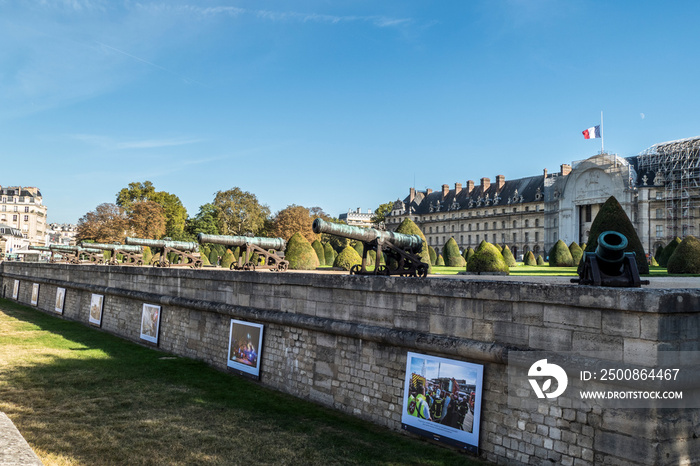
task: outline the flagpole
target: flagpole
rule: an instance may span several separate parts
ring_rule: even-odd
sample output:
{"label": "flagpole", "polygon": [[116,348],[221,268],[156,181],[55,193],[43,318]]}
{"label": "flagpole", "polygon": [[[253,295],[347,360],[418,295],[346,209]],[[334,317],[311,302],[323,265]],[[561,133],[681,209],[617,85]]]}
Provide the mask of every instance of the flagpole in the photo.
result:
{"label": "flagpole", "polygon": [[604,137],[603,118],[603,111],[601,111],[601,154],[605,153],[604,152]]}

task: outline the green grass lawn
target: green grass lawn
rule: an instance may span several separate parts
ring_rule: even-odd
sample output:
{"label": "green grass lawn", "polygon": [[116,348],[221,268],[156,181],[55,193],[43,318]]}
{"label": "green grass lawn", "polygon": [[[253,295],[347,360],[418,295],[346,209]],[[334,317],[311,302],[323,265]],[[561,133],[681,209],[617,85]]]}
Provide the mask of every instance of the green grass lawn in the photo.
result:
{"label": "green grass lawn", "polygon": [[[510,276],[569,276],[573,277],[577,276],[576,267],[549,267],[548,265],[540,266],[526,266],[520,263],[515,267],[510,267]],[[678,275],[668,274],[666,268],[655,266],[649,266],[650,272],[648,276],[653,277],[666,277],[670,276],[689,277],[700,277],[700,275],[694,275],[690,274]],[[465,271],[465,267],[432,266],[432,273],[440,275],[453,275]]]}
{"label": "green grass lawn", "polygon": [[174,356],[128,342],[75,322],[68,321],[0,298],[0,409],[10,417],[45,465],[89,465],[112,464],[146,465],[293,464],[468,465],[485,464],[459,452],[365,422],[344,414],[267,389],[247,379],[214,370],[199,362]]}

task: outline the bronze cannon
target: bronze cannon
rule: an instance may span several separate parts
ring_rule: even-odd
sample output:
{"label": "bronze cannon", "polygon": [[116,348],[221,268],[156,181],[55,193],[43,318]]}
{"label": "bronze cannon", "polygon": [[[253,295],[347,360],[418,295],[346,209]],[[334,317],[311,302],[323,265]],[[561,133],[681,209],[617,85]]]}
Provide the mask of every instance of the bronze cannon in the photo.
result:
{"label": "bronze cannon", "polygon": [[140,247],[148,247],[152,249],[160,249],[160,259],[153,260],[151,265],[158,267],[166,267],[175,266],[197,268],[201,268],[203,264],[202,260],[199,254],[199,247],[197,243],[161,239],[161,240],[127,237],[125,241],[127,245],[134,245]]}
{"label": "bronze cannon", "polygon": [[574,279],[570,281],[584,285],[604,286],[613,287],[639,287],[643,284],[649,284],[649,280],[641,280],[638,269],[634,252],[624,252],[628,244],[628,239],[620,233],[613,231],[605,231],[598,236],[596,252],[586,252],[583,256],[578,279]]}
{"label": "bronze cannon", "polygon": [[133,265],[138,266],[143,265],[143,252],[142,247],[119,244],[95,243],[88,243],[82,242],[81,246],[104,251],[111,251],[111,257],[107,263],[110,265],[119,265],[117,258],[117,254],[121,254],[123,257],[123,261],[120,265]]}
{"label": "bronze cannon", "polygon": [[[258,267],[262,267],[274,271],[287,271],[290,262],[286,260],[277,251],[283,251],[287,245],[283,238],[252,237],[242,236],[213,235],[201,233],[196,237],[199,243],[209,243],[220,244],[233,247],[240,247],[240,252],[238,260],[231,265],[231,270],[254,270]],[[252,254],[257,254],[259,259],[257,263],[251,260]]]}
{"label": "bronze cannon", "polygon": [[98,249],[78,246],[60,245],[52,244],[48,247],[51,252],[51,256],[49,260],[52,263],[60,261],[56,256],[60,256],[62,261],[73,264],[79,264],[83,262],[83,258],[93,264],[102,264],[104,261],[104,256],[102,251]]}

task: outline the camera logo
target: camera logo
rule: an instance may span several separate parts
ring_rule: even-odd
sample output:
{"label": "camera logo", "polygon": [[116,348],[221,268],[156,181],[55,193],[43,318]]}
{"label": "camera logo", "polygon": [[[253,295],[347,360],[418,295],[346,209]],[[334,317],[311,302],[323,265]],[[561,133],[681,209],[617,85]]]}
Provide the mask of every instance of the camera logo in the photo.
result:
{"label": "camera logo", "polygon": [[[540,387],[537,379],[528,379],[535,392],[539,398],[555,398],[561,395],[565,390],[568,384],[568,378],[564,370],[559,365],[547,363],[547,359],[541,359],[533,364],[528,371],[528,377],[548,377]],[[551,387],[553,378],[557,383],[557,389],[551,392],[547,392]]]}

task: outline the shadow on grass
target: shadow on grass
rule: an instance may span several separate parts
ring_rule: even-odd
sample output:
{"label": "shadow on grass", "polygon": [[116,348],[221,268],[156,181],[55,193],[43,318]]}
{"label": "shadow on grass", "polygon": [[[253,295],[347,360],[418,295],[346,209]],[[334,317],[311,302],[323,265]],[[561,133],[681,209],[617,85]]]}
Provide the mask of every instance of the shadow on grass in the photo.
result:
{"label": "shadow on grass", "polygon": [[458,452],[405,436],[326,408],[268,389],[248,380],[215,370],[200,362],[173,356],[120,339],[78,323],[64,320],[6,300],[0,300],[0,324],[3,330],[1,360],[3,371],[0,381],[0,409],[9,415],[45,464],[428,464],[482,464]]}

